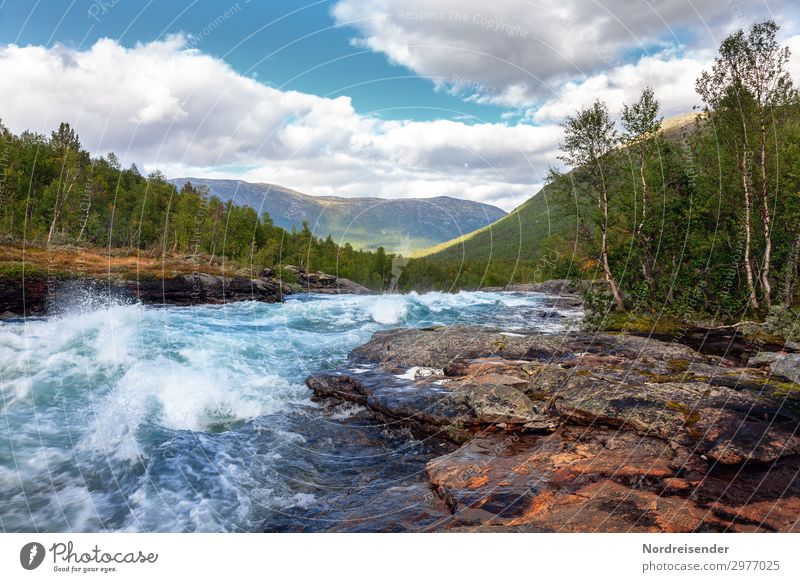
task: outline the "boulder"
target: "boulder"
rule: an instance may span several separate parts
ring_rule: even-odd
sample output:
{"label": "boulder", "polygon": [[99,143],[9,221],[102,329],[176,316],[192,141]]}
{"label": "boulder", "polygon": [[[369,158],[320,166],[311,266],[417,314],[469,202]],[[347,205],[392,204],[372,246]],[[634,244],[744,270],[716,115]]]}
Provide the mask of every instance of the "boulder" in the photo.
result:
{"label": "boulder", "polygon": [[307,273],[303,272],[298,274],[298,278],[300,286],[300,291],[325,294],[374,294],[373,291],[348,279],[320,272],[312,273]]}
{"label": "boulder", "polygon": [[787,354],[779,358],[778,358],[771,363],[770,368],[772,374],[786,378],[796,384],[800,384],[800,354]]}
{"label": "boulder", "polygon": [[87,298],[101,302],[111,300],[118,302],[130,302],[139,301],[145,304],[170,304],[181,305],[214,304],[252,300],[272,303],[282,301],[283,291],[277,282],[268,278],[227,277],[205,274],[195,274],[161,278],[143,278],[136,280],[96,279],[91,278],[71,279],[44,279],[8,280],[0,281],[0,310],[20,315],[46,315],[60,312],[75,304],[85,305]]}
{"label": "boulder", "polygon": [[502,384],[462,384],[452,392],[456,399],[463,399],[471,408],[476,419],[483,424],[501,423],[505,425],[524,425],[530,423],[537,423],[548,418],[547,415],[542,415],[535,404],[522,392],[510,386]]}
{"label": "boulder", "polygon": [[261,278],[227,277],[205,274],[196,274],[192,275],[183,275],[162,279],[146,279],[124,283],[131,295],[146,304],[172,304],[181,305],[216,304],[248,300],[268,302],[278,302],[282,300],[282,292],[278,283],[271,279]]}
{"label": "boulder", "polygon": [[756,354],[750,357],[747,363],[747,367],[767,367],[783,357],[783,355],[779,352],[757,352]]}

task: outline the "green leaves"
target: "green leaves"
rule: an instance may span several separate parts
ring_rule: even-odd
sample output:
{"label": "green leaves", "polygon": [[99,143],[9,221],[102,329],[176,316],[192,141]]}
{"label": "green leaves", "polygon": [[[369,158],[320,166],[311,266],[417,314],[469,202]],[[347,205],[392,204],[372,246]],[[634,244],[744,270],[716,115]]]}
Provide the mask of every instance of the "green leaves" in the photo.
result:
{"label": "green leaves", "polygon": [[264,268],[290,264],[301,265],[309,271],[321,270],[352,279],[361,284],[382,288],[391,274],[393,255],[357,251],[348,245],[340,247],[331,239],[325,240],[315,237],[307,224],[300,232],[289,233],[275,225],[268,215],[259,216],[251,207],[225,203],[189,183],[176,190],[158,170],[144,178],[134,165],[124,170],[114,153],[94,159],[83,149],[78,136],[69,124],[61,123],[48,139],[39,134],[28,132],[15,136],[0,124],[3,153],[2,179],[0,183],[0,236],[49,246],[98,246],[132,253],[145,252],[168,258],[172,256],[193,261],[201,273],[206,266],[223,258],[229,267],[256,275]]}

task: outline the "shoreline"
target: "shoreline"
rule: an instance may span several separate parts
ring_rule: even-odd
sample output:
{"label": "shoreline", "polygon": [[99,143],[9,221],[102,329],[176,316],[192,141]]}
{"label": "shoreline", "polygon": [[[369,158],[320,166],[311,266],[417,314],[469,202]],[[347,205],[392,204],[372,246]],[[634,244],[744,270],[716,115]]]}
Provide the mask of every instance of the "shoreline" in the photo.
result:
{"label": "shoreline", "polygon": [[734,358],[704,354],[686,345],[619,333],[500,334],[502,330],[457,326],[435,330],[403,328],[375,333],[370,341],[351,352],[347,368],[313,374],[305,381],[317,402],[350,402],[365,407],[368,416],[388,427],[408,429],[422,438],[442,439],[457,448],[427,462],[424,479],[434,499],[420,516],[429,523],[432,511],[439,513],[433,531],[559,531],[586,532],[797,531],[800,514],[800,437],[800,353],[753,352],[744,366]]}
{"label": "shoreline", "polygon": [[[393,508],[404,513],[402,531],[591,532],[796,531],[800,510],[800,434],[800,346],[762,343],[742,337],[738,329],[696,329],[694,333],[556,331],[547,333],[456,324],[423,328],[407,327],[380,331],[351,351],[343,368],[314,373],[305,380],[312,400],[327,410],[356,405],[362,421],[408,442],[431,442],[420,478],[399,488],[389,487],[376,498],[390,517]],[[167,296],[173,305],[215,304],[252,299],[253,288],[261,289],[265,303],[306,291],[298,284],[287,293],[272,276],[254,280],[205,275],[179,275],[168,281],[154,280],[145,290],[157,305]],[[390,518],[363,517],[331,523],[331,531],[355,531],[367,524],[376,531],[398,528]],[[300,273],[311,292],[336,293],[346,284],[331,275]],[[127,281],[109,283],[84,278],[89,287],[100,285],[146,304]],[[543,299],[544,306],[576,307],[575,295],[551,295]],[[268,517],[259,530],[280,531],[286,524]],[[507,291],[541,294],[541,289]],[[302,513],[296,527],[305,528]]]}
{"label": "shoreline", "polygon": [[374,294],[370,290],[350,280],[323,273],[307,273],[300,271],[297,276],[299,283],[287,283],[270,275],[259,277],[227,276],[198,273],[177,275],[161,279],[148,277],[137,280],[110,278],[104,280],[92,277],[74,278],[44,278],[35,276],[23,279],[8,278],[0,280],[0,320],[33,316],[44,316],[59,313],[64,307],[72,304],[75,299],[87,296],[101,296],[124,302],[140,302],[147,305],[174,305],[187,306],[208,304],[212,305],[251,300],[269,303],[281,302],[286,296],[304,293],[333,294]]}

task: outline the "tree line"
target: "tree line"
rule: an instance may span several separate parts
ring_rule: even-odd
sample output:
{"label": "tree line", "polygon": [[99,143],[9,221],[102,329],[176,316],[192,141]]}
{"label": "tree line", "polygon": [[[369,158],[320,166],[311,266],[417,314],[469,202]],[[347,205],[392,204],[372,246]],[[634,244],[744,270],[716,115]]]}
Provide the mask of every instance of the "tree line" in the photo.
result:
{"label": "tree line", "polygon": [[659,102],[651,88],[645,88],[637,102],[624,105],[616,121],[601,99],[566,119],[560,159],[574,169],[568,174],[551,170],[550,181],[561,195],[560,204],[578,215],[577,233],[591,267],[605,278],[616,310],[651,308],[732,315],[744,313],[761,314],[777,303],[791,307],[797,294],[800,245],[800,160],[798,148],[800,101],[788,70],[789,50],[777,41],[778,26],[773,20],[755,24],[748,32],[738,30],[722,42],[712,67],[697,79],[695,88],[704,105],[693,123],[671,139],[665,139]]}
{"label": "tree line", "polygon": [[[788,70],[790,51],[777,40],[779,25],[769,20],[731,34],[721,44],[712,66],[697,79],[695,89],[702,103],[692,121],[676,127],[665,127],[658,98],[651,87],[644,88],[636,102],[625,104],[615,117],[601,98],[574,113],[563,122],[564,137],[559,156],[569,171],[550,170],[545,188],[560,213],[572,222],[569,235],[564,236],[552,267],[542,271],[531,261],[514,262],[516,283],[534,271],[540,277],[600,278],[606,281],[611,309],[736,317],[746,314],[763,317],[772,306],[790,307],[797,302],[800,255],[800,100]],[[405,285],[427,284],[443,275],[451,286],[490,285],[502,279],[505,262],[494,259],[478,264],[449,265],[425,258],[412,262]]]}
{"label": "tree line", "polygon": [[[580,109],[564,121],[564,138],[559,157],[571,171],[550,170],[545,188],[559,215],[553,221],[569,230],[534,259],[520,259],[516,241],[497,240],[491,260],[412,259],[403,269],[399,288],[452,290],[565,277],[605,279],[612,309],[737,317],[747,313],[763,317],[773,306],[791,307],[797,303],[800,256],[800,99],[788,71],[789,50],[778,43],[778,25],[770,20],[732,34],[722,42],[712,66],[697,79],[695,88],[702,103],[693,122],[676,127],[665,126],[658,97],[649,86],[614,116],[602,99]],[[113,154],[95,158],[83,149],[73,129],[64,122],[49,137],[28,131],[16,136],[0,123],[0,233],[9,239],[32,241],[44,245],[75,244],[168,255],[193,254],[212,262],[221,258],[249,272],[288,264],[338,274],[378,290],[395,284],[397,258],[381,249],[373,254],[315,236],[307,226],[289,232],[273,224],[269,216],[216,198],[190,184],[175,189],[158,171],[143,177],[134,165],[125,170]]]}
{"label": "tree line", "polygon": [[259,216],[254,209],[224,201],[189,183],[177,189],[157,170],[144,177],[135,165],[124,169],[115,154],[93,158],[82,146],[79,137],[68,123],[63,123],[48,136],[26,130],[17,136],[0,122],[0,235],[6,242],[25,241],[29,244],[57,247],[67,245],[103,248],[132,253],[143,252],[166,257],[187,256],[206,264],[224,261],[235,270],[259,274],[263,269],[294,265],[312,271],[321,271],[348,278],[377,290],[387,288],[391,280],[391,267],[394,256],[380,248],[375,252],[362,251],[315,235],[307,225],[288,231],[274,224],[266,213]]}

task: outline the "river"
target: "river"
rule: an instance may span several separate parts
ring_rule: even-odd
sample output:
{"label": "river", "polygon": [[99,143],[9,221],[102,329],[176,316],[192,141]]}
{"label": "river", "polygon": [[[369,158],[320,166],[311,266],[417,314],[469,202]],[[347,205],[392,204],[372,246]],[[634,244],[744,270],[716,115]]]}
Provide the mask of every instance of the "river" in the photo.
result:
{"label": "river", "polygon": [[425,463],[443,444],[431,439],[420,441],[387,430],[364,418],[356,406],[327,407],[313,402],[303,380],[313,372],[345,365],[348,352],[369,339],[373,332],[391,327],[466,324],[497,327],[512,333],[519,329],[560,332],[574,321],[572,313],[547,307],[545,296],[534,294],[465,292],[366,296],[295,296],[280,304],[247,302],[216,306],[174,307],[80,304],[65,316],[0,322],[0,528],[4,531],[255,531],[267,520],[273,530],[326,530],[391,487],[411,486],[418,481]]}

